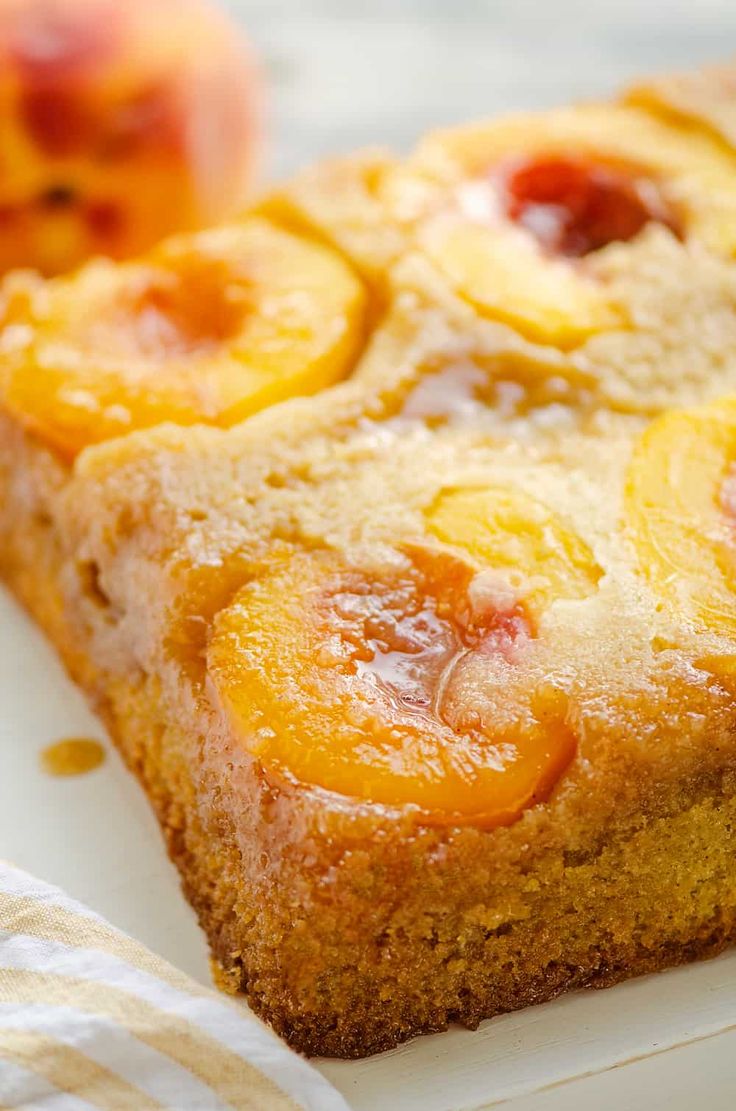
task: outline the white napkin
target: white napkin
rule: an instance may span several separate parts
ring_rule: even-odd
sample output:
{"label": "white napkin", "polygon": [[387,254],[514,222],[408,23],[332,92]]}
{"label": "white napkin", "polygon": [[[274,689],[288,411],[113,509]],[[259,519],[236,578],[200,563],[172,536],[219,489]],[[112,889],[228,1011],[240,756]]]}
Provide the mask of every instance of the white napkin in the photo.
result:
{"label": "white napkin", "polygon": [[197,983],[60,891],[0,861],[0,1107],[58,1111],[174,1109],[180,1111],[235,1109],[246,1111],[349,1111],[342,1097],[314,1068],[292,1051],[250,1013]]}

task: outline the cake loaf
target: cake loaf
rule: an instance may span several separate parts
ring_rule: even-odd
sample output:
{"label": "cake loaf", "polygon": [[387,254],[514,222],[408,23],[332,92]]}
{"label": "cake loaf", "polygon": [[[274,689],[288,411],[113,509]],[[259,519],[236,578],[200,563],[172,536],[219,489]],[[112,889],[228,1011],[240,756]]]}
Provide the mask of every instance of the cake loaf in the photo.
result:
{"label": "cake loaf", "polygon": [[148,793],[189,897],[210,940],[218,982],[237,992],[302,1052],[360,1057],[457,1021],[467,1024],[586,985],[599,986],[719,951],[736,935],[736,588],[736,163],[728,69],[642,83],[614,104],[584,105],[431,135],[404,162],[373,152],[312,169],[271,193],[236,225],[169,241],[138,263],[94,263],[64,279],[11,275],[4,284],[0,338],[0,569],[50,636]]}

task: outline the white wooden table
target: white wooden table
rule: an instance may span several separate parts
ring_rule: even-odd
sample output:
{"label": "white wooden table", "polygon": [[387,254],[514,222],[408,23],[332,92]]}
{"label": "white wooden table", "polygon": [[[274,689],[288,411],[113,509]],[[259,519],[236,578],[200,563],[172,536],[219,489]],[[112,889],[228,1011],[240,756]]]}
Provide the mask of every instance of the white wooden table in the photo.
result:
{"label": "white wooden table", "polygon": [[736,53],[736,4],[731,0],[350,0],[221,0],[242,19],[263,59],[270,92],[271,172],[282,175],[325,154],[377,143],[404,148],[428,128],[507,110],[542,107],[607,93],[628,79],[649,70],[686,66]]}

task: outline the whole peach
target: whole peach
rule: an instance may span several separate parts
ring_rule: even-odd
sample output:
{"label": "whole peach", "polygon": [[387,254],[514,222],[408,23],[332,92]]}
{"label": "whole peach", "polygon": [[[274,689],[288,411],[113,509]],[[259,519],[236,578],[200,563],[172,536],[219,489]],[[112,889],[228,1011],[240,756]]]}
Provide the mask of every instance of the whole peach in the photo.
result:
{"label": "whole peach", "polygon": [[228,18],[204,0],[0,0],[0,271],[30,265],[49,275],[66,271],[94,253],[123,258],[138,253],[170,232],[198,227],[225,217],[242,202],[252,170],[257,114],[257,82],[249,51]]}

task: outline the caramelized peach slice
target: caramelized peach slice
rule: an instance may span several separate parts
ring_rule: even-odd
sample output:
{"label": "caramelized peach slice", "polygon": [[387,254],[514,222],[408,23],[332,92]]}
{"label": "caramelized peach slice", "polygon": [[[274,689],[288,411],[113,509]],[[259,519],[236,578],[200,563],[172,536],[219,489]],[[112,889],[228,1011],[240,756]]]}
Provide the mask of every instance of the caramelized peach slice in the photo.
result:
{"label": "caramelized peach slice", "polygon": [[687,618],[729,638],[736,634],[736,405],[731,399],[693,410],[669,412],[652,423],[642,437],[633,454],[625,489],[626,514],[642,572],[658,593]]}
{"label": "caramelized peach slice", "polygon": [[624,98],[627,103],[641,106],[666,118],[691,127],[698,127],[720,138],[731,148],[736,148],[736,75],[733,64],[706,66],[693,71],[664,74],[639,82],[627,90]]}
{"label": "caramelized peach slice", "polygon": [[552,344],[563,349],[573,348],[593,333],[623,326],[625,320],[618,308],[608,303],[595,282],[571,268],[565,260],[541,257],[538,245],[520,229],[509,225],[491,229],[449,215],[436,217],[423,231],[421,244],[458,293],[481,313],[508,324],[533,341]]}
{"label": "caramelized peach slice", "polygon": [[[467,823],[487,828],[513,822],[526,808],[547,797],[575,751],[561,692],[525,681],[525,661],[543,605],[560,595],[579,597],[595,588],[595,561],[553,516],[530,499],[486,491],[457,491],[439,499],[428,515],[435,534],[451,535],[457,554],[421,541],[406,547],[406,558],[381,568],[349,567],[339,556],[327,553],[295,555],[245,587],[217,620],[208,655],[208,671],[215,693],[236,734],[270,773],[347,796],[390,806],[415,805],[430,824]],[[519,560],[528,578],[516,587],[511,578]]]}
{"label": "caramelized peach slice", "polygon": [[592,592],[601,573],[588,546],[542,503],[518,491],[498,488],[465,488],[442,492],[427,513],[429,530],[443,542],[459,546],[471,555],[478,565],[490,568],[504,576],[508,586],[522,597],[529,612],[537,622],[547,606],[556,598],[583,598]]}
{"label": "caramelized peach slice", "polygon": [[492,321],[479,321],[471,309],[454,298],[449,306],[435,275],[416,254],[393,270],[397,292],[373,331],[355,371],[355,378],[377,399],[370,411],[373,418],[423,421],[429,426],[481,424],[505,434],[528,434],[533,427],[547,430],[579,422],[595,403],[598,384],[583,361],[553,347],[532,344],[517,333]]}
{"label": "caramelized peach slice", "polygon": [[119,265],[92,263],[73,277],[46,282],[20,275],[8,280],[0,345],[0,401],[25,424],[68,458],[91,443],[168,420],[185,425],[201,421],[227,426],[289,395],[319,391],[345,374],[361,340],[365,299],[362,287],[343,261],[329,250],[286,233],[254,217],[239,225],[171,240],[140,262]]}
{"label": "caramelized peach slice", "polygon": [[582,257],[611,243],[631,241],[651,220],[675,228],[674,214],[667,207],[652,182],[621,168],[582,159],[558,156],[524,159],[500,170],[496,176],[502,207],[508,219],[531,233],[548,253],[568,257]]}
{"label": "caramelized peach slice", "polygon": [[483,314],[509,322],[525,334],[564,347],[574,346],[591,333],[628,324],[621,307],[612,302],[590,262],[597,251],[613,242],[633,240],[648,224],[657,223],[684,238],[696,236],[721,255],[736,251],[736,191],[733,186],[736,158],[706,135],[683,131],[634,107],[589,106],[461,128],[428,138],[407,165],[385,179],[385,202],[455,288]]}

